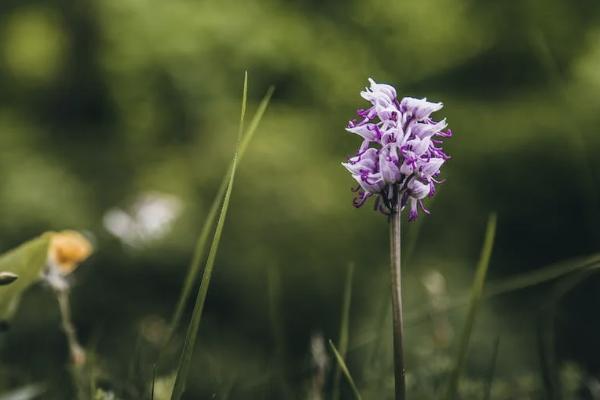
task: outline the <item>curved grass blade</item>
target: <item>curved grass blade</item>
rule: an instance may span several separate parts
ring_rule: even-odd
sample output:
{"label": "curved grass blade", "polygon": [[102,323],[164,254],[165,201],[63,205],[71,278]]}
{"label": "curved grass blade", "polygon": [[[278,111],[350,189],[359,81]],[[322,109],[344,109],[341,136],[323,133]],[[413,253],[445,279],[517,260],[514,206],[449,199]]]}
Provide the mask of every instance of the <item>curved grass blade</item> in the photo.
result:
{"label": "curved grass blade", "polygon": [[247,97],[247,72],[245,75],[240,121],[240,125],[236,149],[232,164],[231,172],[220,213],[206,263],[204,271],[198,292],[191,320],[187,330],[186,336],[175,378],[175,382],[171,399],[176,400],[180,400],[184,392],[189,371],[194,348],[208,290],[223,229],[227,214],[237,167],[245,114]]}
{"label": "curved grass blade", "polygon": [[357,400],[363,400],[350,373],[344,360],[337,350],[335,346],[331,340],[329,340],[329,344],[335,356],[337,362],[342,372],[346,378],[352,390],[354,395]]}
{"label": "curved grass blade", "polygon": [[459,343],[457,357],[449,381],[445,398],[448,400],[454,399],[457,393],[459,380],[465,365],[468,350],[468,346],[473,329],[477,312],[482,298],[485,281],[494,243],[497,219],[495,214],[491,214],[488,220],[485,237],[482,249],[471,292],[471,296],[469,308],[463,331],[459,339]]}
{"label": "curved grass blade", "polygon": [[486,400],[490,400],[491,396],[494,378],[495,376],[496,366],[498,354],[500,342],[500,338],[498,336],[495,341],[491,360],[486,379],[486,386],[483,399]]}
{"label": "curved grass blade", "polygon": [[[596,253],[588,256],[575,258],[551,264],[540,268],[533,271],[500,280],[496,282],[490,282],[483,294],[483,299],[487,299],[546,283],[566,277],[574,273],[586,271],[593,271],[600,268],[600,254]],[[468,304],[469,300],[469,296],[460,296],[449,300],[445,306],[432,311],[430,306],[418,308],[411,312],[407,313],[406,324],[415,324],[426,321],[433,315],[454,310]],[[374,335],[353,345],[350,350],[355,350],[374,342],[377,347],[379,335]],[[375,358],[369,355],[368,360],[372,360]],[[376,326],[383,326],[382,322]]]}
{"label": "curved grass blade", "polygon": [[[340,357],[345,358],[348,349],[349,327],[350,308],[351,304],[353,275],[354,271],[354,264],[350,262],[346,278],[342,307],[342,316],[340,325],[339,344],[338,342]],[[337,364],[334,376],[332,398],[334,400],[338,400],[340,395],[340,387],[341,369],[339,364]]]}
{"label": "curved grass blade", "polygon": [[[227,187],[233,168],[233,162],[232,162],[223,178],[203,225],[201,232],[196,242],[192,259],[190,263],[183,287],[181,292],[170,324],[169,333],[165,341],[166,345],[170,341],[181,320],[186,304],[187,304],[200,271],[200,267],[205,255],[208,239],[213,228],[219,208],[226,191]],[[266,111],[275,88],[270,87],[261,101],[255,114],[249,125],[248,129],[243,136],[239,146],[238,159],[241,159],[245,153]]]}
{"label": "curved grass blade", "polygon": [[[534,286],[561,278],[572,273],[600,266],[600,254],[594,254],[589,256],[560,262],[522,274],[495,282],[489,284],[482,297],[486,299]],[[431,316],[431,310],[428,308],[423,308],[408,314],[406,321],[409,323],[416,323],[425,320]],[[444,308],[440,308],[437,312],[445,312],[468,304],[469,300],[468,296],[461,296],[453,300],[450,300]]]}

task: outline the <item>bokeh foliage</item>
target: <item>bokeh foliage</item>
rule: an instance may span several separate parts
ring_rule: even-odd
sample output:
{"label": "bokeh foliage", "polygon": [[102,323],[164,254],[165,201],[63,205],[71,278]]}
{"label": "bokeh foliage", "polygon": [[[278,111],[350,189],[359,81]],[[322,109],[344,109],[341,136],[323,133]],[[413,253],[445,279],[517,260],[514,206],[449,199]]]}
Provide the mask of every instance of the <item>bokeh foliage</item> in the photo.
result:
{"label": "bokeh foliage", "polygon": [[[488,213],[498,212],[497,238],[489,273],[493,279],[526,272],[550,263],[600,251],[600,132],[600,3],[592,0],[500,1],[468,0],[232,1],[63,0],[33,1],[3,0],[0,7],[0,244],[6,250],[44,231],[76,227],[96,237],[97,255],[77,272],[73,293],[74,317],[84,342],[97,356],[99,385],[131,397],[140,396],[135,382],[152,374],[155,342],[172,314],[196,237],[234,150],[243,71],[249,70],[251,111],[271,84],[276,86],[275,96],[240,168],[202,325],[187,395],[194,399],[231,391],[231,398],[304,398],[311,378],[310,337],[315,333],[337,340],[346,265],[356,264],[347,361],[366,399],[370,390],[390,389],[389,335],[385,319],[387,243],[385,218],[367,209],[351,209],[350,179],[339,163],[356,148],[357,139],[342,130],[361,102],[358,93],[369,77],[396,85],[402,94],[440,100],[455,136],[446,146],[453,158],[443,170],[448,180],[431,203],[432,216],[404,227],[408,243],[419,233],[414,251],[406,258],[406,309],[465,293],[469,289]],[[497,393],[536,399],[542,386],[536,342],[538,317],[553,286],[544,284],[485,303],[473,335],[464,393],[478,393],[497,336],[501,336]],[[70,392],[67,352],[52,297],[40,286],[27,293],[9,332],[3,335],[0,356],[0,389],[12,389],[35,381],[47,384],[47,398],[64,399]],[[600,371],[600,322],[595,317],[600,299],[600,278],[591,275],[563,298],[557,312],[553,350],[568,377],[598,378]],[[182,212],[166,236],[133,246],[112,237],[103,224],[107,211],[116,207],[127,210],[143,193],[167,193],[182,203]],[[457,328],[465,316],[460,311],[407,328],[413,384],[423,388],[438,385],[448,371]],[[432,300],[430,288],[442,280],[442,299]],[[168,365],[158,372],[167,377]]]}

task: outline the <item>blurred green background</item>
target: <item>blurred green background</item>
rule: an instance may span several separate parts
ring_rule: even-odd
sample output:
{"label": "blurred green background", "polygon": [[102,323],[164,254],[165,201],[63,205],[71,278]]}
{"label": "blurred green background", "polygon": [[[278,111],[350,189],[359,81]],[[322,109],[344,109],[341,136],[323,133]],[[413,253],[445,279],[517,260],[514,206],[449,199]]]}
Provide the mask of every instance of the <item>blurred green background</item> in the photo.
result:
{"label": "blurred green background", "polygon": [[[405,287],[407,311],[464,294],[470,286],[488,214],[497,211],[499,224],[489,279],[497,280],[600,250],[600,2],[591,0],[501,1],[466,0],[392,1],[277,0],[241,1],[49,0],[45,1],[2,0],[0,8],[0,249],[10,248],[46,230],[79,229],[94,238],[97,253],[74,274],[73,313],[83,343],[94,355],[100,386],[124,398],[143,398],[135,381],[152,376],[157,341],[171,315],[199,232],[234,149],[244,69],[250,74],[250,113],[271,84],[276,87],[272,103],[240,167],[186,393],[189,399],[229,398],[246,399],[309,398],[315,371],[310,337],[337,340],[344,280],[349,262],[355,262],[348,363],[367,399],[392,394],[391,337],[386,320],[388,239],[386,218],[366,207],[356,211],[351,205],[353,180],[339,164],[357,148],[358,139],[343,129],[363,102],[358,93],[370,78],[397,86],[400,96],[423,97],[446,104],[437,117],[446,116],[455,135],[445,146],[453,158],[442,170],[447,182],[429,204],[433,215],[403,226],[406,246]],[[600,398],[600,352],[600,278],[590,275],[562,298],[551,332],[539,327],[554,281],[486,301],[473,334],[463,398],[476,394],[497,337],[501,340],[495,399],[545,399],[539,354],[540,330],[549,335],[557,365],[583,398]],[[47,399],[68,399],[74,396],[68,369],[68,354],[52,294],[41,285],[28,292],[0,347],[0,390],[5,391],[31,383],[45,383]],[[465,310],[406,324],[409,385],[432,388],[443,386]],[[166,362],[157,375],[167,378],[173,365]]]}

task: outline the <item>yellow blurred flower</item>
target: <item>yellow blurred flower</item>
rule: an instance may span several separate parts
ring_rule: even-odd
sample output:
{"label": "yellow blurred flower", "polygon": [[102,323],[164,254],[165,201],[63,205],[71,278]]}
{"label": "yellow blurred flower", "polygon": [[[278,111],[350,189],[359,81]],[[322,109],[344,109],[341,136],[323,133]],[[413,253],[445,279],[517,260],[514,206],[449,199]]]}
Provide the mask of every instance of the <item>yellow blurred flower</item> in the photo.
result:
{"label": "yellow blurred flower", "polygon": [[79,232],[67,230],[53,234],[50,243],[48,253],[48,259],[51,264],[57,268],[61,275],[67,275],[74,271],[80,263],[84,261],[90,256],[93,251],[92,245],[88,239]]}

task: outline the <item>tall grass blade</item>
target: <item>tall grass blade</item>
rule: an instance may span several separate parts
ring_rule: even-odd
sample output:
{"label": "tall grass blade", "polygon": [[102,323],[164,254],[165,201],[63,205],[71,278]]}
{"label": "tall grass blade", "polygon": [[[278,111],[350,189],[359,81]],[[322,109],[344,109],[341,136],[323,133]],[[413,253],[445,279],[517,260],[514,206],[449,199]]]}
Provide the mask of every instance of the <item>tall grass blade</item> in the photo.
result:
{"label": "tall grass blade", "polygon": [[348,382],[353,392],[354,396],[357,400],[362,400],[362,398],[351,375],[343,358],[340,354],[331,340],[329,340],[329,344],[333,352],[337,362],[341,370]]}
{"label": "tall grass blade", "polygon": [[459,380],[465,365],[468,350],[468,346],[473,329],[477,312],[482,298],[485,281],[494,243],[497,219],[495,214],[491,214],[488,220],[485,237],[471,292],[471,297],[467,317],[460,337],[457,356],[454,367],[451,373],[446,394],[446,400],[451,400],[455,398],[458,388]]}
{"label": "tall grass blade", "polygon": [[[180,322],[184,311],[187,304],[200,271],[200,267],[205,255],[207,242],[214,225],[215,220],[232,172],[233,166],[232,162],[223,178],[216,195],[212,203],[201,230],[201,232],[196,242],[192,259],[188,268],[188,272],[173,315],[170,325],[169,333],[164,343],[169,343]],[[275,88],[270,87],[261,101],[256,112],[251,121],[246,132],[242,137],[239,147],[238,159],[241,159],[245,153],[265,113]]]}
{"label": "tall grass blade", "polygon": [[[348,351],[349,329],[350,310],[352,293],[352,287],[354,268],[354,264],[350,263],[347,274],[346,279],[343,298],[341,320],[340,325],[339,340],[338,344],[339,348],[339,352],[342,358],[346,357],[347,349]],[[332,398],[334,400],[338,400],[340,395],[340,387],[341,369],[338,363],[334,375]]]}
{"label": "tall grass blade", "polygon": [[150,400],[154,400],[155,396],[155,388],[157,376],[157,364],[154,364],[153,369],[152,375],[152,379],[150,391]]}
{"label": "tall grass blade", "polygon": [[281,309],[281,279],[279,269],[274,266],[269,266],[267,270],[267,283],[268,305],[269,318],[270,322],[273,342],[274,358],[275,370],[273,375],[279,387],[284,398],[288,398],[290,395],[286,382],[286,378],[287,372],[285,360],[285,351],[286,347],[283,316]]}
{"label": "tall grass blade", "polygon": [[171,399],[176,400],[180,400],[184,392],[199,327],[207,294],[221,237],[228,210],[231,195],[237,166],[241,140],[241,136],[243,129],[247,97],[247,72],[244,81],[242,108],[240,119],[240,126],[235,154],[233,159],[231,171],[219,217],[212,242],[210,246],[209,252],[196,300],[190,323],[188,327],[185,340],[176,374],[175,382]]}
{"label": "tall grass blade", "polygon": [[490,400],[493,386],[493,380],[494,382],[497,361],[499,349],[500,342],[500,338],[498,336],[495,341],[492,356],[490,362],[489,368],[487,372],[486,381],[486,385],[483,400]]}

